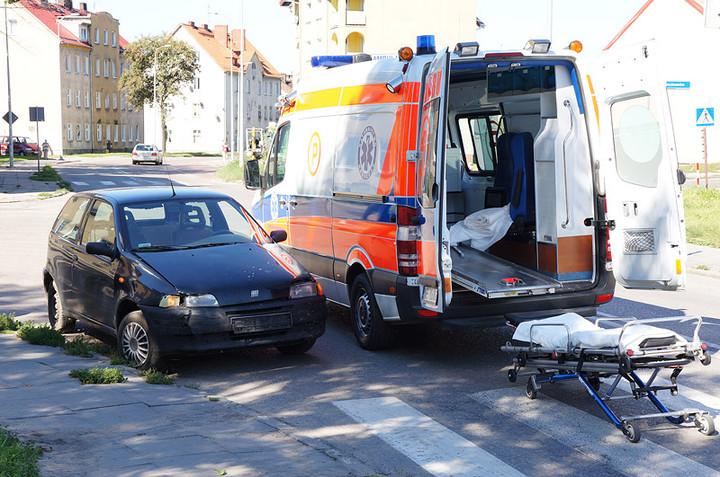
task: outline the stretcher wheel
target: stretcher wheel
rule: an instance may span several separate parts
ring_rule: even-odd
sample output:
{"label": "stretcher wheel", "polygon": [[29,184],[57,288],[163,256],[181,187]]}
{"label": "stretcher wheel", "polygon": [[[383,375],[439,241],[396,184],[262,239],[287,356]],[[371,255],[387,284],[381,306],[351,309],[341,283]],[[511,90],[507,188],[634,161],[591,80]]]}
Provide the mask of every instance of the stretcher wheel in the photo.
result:
{"label": "stretcher wheel", "polygon": [[509,381],[513,383],[516,382],[517,378],[517,371],[514,369],[510,369],[508,372],[508,377]]}
{"label": "stretcher wheel", "polygon": [[711,354],[706,351],[704,351],[700,359],[701,364],[704,364],[702,365],[707,366],[711,364]]}
{"label": "stretcher wheel", "polygon": [[700,415],[696,415],[694,420],[695,424],[703,435],[712,435],[715,431],[715,427],[713,418],[708,414],[704,414]]}
{"label": "stretcher wheel", "polygon": [[632,371],[632,363],[629,357],[626,356],[622,356],[619,361],[620,365],[620,367],[624,372],[629,373]]}
{"label": "stretcher wheel", "polygon": [[527,398],[534,400],[537,396],[537,391],[533,385],[532,381],[528,379],[525,390]]}
{"label": "stretcher wheel", "polygon": [[637,425],[634,421],[624,421],[622,425],[622,432],[630,442],[635,443],[639,442],[641,434],[639,429]]}

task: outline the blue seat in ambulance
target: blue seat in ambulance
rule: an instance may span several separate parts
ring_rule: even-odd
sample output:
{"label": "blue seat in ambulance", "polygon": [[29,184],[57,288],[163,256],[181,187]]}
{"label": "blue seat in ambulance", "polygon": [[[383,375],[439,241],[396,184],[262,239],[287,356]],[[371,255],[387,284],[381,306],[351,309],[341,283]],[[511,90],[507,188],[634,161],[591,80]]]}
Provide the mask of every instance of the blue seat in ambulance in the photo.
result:
{"label": "blue seat in ambulance", "polygon": [[510,216],[514,221],[519,217],[523,217],[526,223],[533,223],[535,219],[534,194],[534,173],[533,140],[532,134],[528,132],[514,134],[510,141],[510,149],[512,160],[512,183],[510,199]]}
{"label": "blue seat in ambulance", "polygon": [[511,142],[516,133],[505,133],[498,137],[496,146],[497,150],[497,164],[493,186],[486,189],[485,194],[485,208],[500,207],[506,205],[511,192],[513,181],[513,160],[511,152]]}

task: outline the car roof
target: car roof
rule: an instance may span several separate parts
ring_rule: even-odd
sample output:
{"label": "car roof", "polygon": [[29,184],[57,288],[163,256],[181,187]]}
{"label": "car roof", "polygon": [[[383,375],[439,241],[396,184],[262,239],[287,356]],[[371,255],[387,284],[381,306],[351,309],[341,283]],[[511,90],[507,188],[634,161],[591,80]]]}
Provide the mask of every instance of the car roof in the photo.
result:
{"label": "car roof", "polygon": [[97,190],[80,193],[88,196],[102,198],[120,205],[161,200],[177,199],[181,200],[194,199],[229,199],[234,200],[229,195],[207,189],[183,187],[173,187],[167,186],[163,187],[123,188]]}

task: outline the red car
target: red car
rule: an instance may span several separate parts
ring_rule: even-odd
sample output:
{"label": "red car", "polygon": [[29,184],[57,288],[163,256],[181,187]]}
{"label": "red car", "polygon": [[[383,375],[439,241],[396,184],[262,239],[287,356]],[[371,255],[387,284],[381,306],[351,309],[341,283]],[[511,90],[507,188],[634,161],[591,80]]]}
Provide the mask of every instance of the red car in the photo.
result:
{"label": "red car", "polygon": [[[15,156],[37,155],[39,150],[38,144],[31,142],[30,138],[21,136],[14,136],[13,139],[14,146],[13,147]],[[4,136],[0,138],[0,154],[4,155],[8,154],[7,148],[8,148],[9,136]]]}

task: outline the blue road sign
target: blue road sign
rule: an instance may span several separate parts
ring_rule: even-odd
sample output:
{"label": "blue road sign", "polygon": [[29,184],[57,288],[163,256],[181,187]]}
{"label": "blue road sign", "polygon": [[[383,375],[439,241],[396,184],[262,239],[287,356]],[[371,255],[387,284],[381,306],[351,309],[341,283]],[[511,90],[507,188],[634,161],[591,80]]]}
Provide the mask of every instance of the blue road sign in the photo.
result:
{"label": "blue road sign", "polygon": [[696,113],[696,125],[700,127],[703,126],[712,126],[715,124],[714,115],[714,108],[697,108]]}

